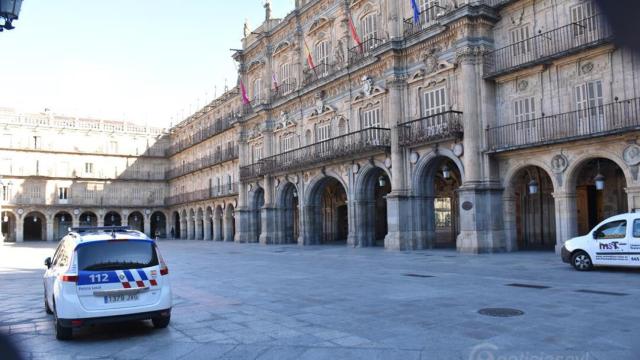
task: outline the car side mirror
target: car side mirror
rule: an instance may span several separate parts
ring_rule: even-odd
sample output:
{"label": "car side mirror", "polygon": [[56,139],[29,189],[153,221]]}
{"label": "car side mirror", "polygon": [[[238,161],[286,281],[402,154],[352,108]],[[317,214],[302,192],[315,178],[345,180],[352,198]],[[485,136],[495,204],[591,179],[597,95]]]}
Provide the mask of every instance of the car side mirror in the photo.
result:
{"label": "car side mirror", "polygon": [[51,257],[47,257],[49,258],[46,258],[44,262],[45,266],[50,269],[52,264],[52,260]]}
{"label": "car side mirror", "polygon": [[593,232],[592,236],[594,240],[597,240],[598,239],[598,235],[597,232]]}

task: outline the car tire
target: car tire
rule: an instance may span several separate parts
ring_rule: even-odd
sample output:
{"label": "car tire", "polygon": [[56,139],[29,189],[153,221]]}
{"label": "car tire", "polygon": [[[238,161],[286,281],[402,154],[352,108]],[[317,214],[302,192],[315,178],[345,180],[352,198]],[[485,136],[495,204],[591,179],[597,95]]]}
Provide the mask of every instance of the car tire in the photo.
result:
{"label": "car tire", "polygon": [[152,321],[154,328],[159,329],[167,328],[170,322],[170,316],[166,317],[157,317],[152,319]]}
{"label": "car tire", "polygon": [[582,251],[576,251],[572,256],[572,264],[575,269],[579,271],[589,271],[593,269],[593,265],[592,261],[590,257],[586,252]]}
{"label": "car tire", "polygon": [[[63,326],[61,322],[59,320],[55,311],[54,314],[54,323],[56,335],[56,339],[62,341],[64,341],[71,340],[73,335],[73,330],[71,327],[67,327]],[[55,301],[54,303],[54,309],[55,307]]]}
{"label": "car tire", "polygon": [[45,312],[50,315],[54,313],[53,312],[50,308],[47,301],[46,295],[45,293],[44,302]]}

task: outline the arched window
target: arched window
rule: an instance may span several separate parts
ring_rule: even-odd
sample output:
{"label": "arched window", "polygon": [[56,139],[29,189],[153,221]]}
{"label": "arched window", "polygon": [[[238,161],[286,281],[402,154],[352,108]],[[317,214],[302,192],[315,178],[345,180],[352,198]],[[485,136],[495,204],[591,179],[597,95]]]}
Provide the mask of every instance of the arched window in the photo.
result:
{"label": "arched window", "polygon": [[363,17],[361,21],[362,37],[362,41],[366,43],[367,41],[372,42],[372,39],[378,39],[377,32],[377,17],[373,12]]}
{"label": "arched window", "polygon": [[262,85],[262,79],[256,79],[253,84],[253,101],[258,101],[258,103],[261,99]]}

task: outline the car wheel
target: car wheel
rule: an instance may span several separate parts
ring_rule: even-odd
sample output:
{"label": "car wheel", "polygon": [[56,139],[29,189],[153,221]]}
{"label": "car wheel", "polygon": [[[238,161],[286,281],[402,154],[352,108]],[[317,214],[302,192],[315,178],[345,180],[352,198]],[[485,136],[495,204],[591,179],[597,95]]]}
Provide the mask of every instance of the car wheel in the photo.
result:
{"label": "car wheel", "polygon": [[158,329],[162,329],[167,327],[169,325],[170,321],[170,316],[166,317],[157,317],[152,319],[152,321],[154,328]]}
{"label": "car wheel", "polygon": [[50,308],[47,301],[46,295],[45,293],[44,301],[44,305],[46,313],[50,315],[54,313],[53,312]]}
{"label": "car wheel", "polygon": [[[65,341],[66,340],[71,340],[72,338],[72,328],[63,326],[59,320],[55,311],[54,314],[54,323],[56,335],[56,339],[59,340]],[[54,304],[54,309],[55,307],[55,302]]]}
{"label": "car wheel", "polygon": [[593,265],[592,261],[590,257],[586,252],[582,251],[578,251],[572,255],[572,263],[575,269],[579,271],[588,271],[592,269]]}

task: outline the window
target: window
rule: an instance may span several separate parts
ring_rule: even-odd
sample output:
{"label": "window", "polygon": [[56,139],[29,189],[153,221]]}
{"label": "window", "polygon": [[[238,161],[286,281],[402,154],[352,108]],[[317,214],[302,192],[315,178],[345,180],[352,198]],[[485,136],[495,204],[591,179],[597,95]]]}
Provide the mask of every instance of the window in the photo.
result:
{"label": "window", "polygon": [[589,1],[583,3],[578,5],[571,8],[571,19],[573,26],[573,31],[574,37],[577,37],[585,35],[595,30],[597,26],[596,18],[594,17],[596,14],[596,9],[593,3]]}
{"label": "window", "polygon": [[363,119],[362,125],[363,123],[363,128],[380,127],[380,109],[378,108],[373,108],[375,109],[365,110],[363,113]]}
{"label": "window", "polygon": [[603,107],[604,103],[602,84],[601,80],[591,81],[580,85],[576,87],[576,108],[578,112],[578,120],[587,120],[580,123],[581,131],[590,132],[598,130],[598,126],[603,125],[598,121],[594,122],[591,120],[602,120],[604,113]]}
{"label": "window", "polygon": [[620,221],[614,221],[603,225],[594,232],[594,238],[598,240],[603,239],[618,239],[626,237],[626,231],[627,223],[625,219]]}
{"label": "window", "polygon": [[85,174],[89,175],[93,175],[93,163],[85,163]]}
{"label": "window", "polygon": [[36,185],[31,185],[28,189],[28,193],[30,198],[33,199],[40,199],[42,194],[40,186]]}
{"label": "window", "polygon": [[452,223],[452,209],[451,198],[446,197],[442,198],[438,198],[434,199],[435,222],[436,228],[447,228],[451,227]]}
{"label": "window", "polygon": [[261,99],[262,79],[256,79],[253,84],[253,100],[256,101],[260,101]]}
{"label": "window", "polygon": [[529,30],[529,26],[527,25],[511,30],[510,34],[510,38],[512,46],[512,54],[514,57],[528,54],[530,51],[530,44],[529,37],[530,39]]}
{"label": "window", "polygon": [[255,163],[262,159],[262,145],[254,145],[252,149],[252,162]]}
{"label": "window", "polygon": [[58,199],[61,200],[68,200],[69,188],[67,187],[59,187],[58,190]]}
{"label": "window", "polygon": [[111,141],[110,140],[108,150],[109,148],[109,153],[112,154],[118,153],[118,145],[117,141]]}
{"label": "window", "polygon": [[634,219],[633,236],[633,237],[638,238],[640,238],[640,220],[636,219],[635,221]]}
{"label": "window", "polygon": [[420,19],[421,23],[426,24],[435,20],[437,16],[438,10],[442,8],[439,7],[439,0],[419,0]]}
{"label": "window", "polygon": [[447,105],[445,87],[434,90],[423,92],[423,116],[426,117],[437,114],[442,113],[447,111]]}
{"label": "window", "polygon": [[330,136],[330,131],[331,127],[330,123],[325,123],[327,124],[318,125],[316,128],[316,140],[317,142],[321,142],[329,139],[331,135]]}
{"label": "window", "polygon": [[535,115],[535,101],[533,97],[528,97],[530,98],[525,98],[514,101],[514,115],[516,123],[522,123],[534,119]]}
{"label": "window", "polygon": [[2,196],[0,199],[2,201],[6,202],[10,201],[11,194],[11,190],[9,185],[3,185],[1,189],[2,189]]}
{"label": "window", "polygon": [[290,72],[290,64],[286,63],[281,65],[280,70],[280,81],[284,84],[289,84],[290,80],[291,73]]}
{"label": "window", "polygon": [[320,41],[316,46],[316,58],[317,64],[327,64],[329,61],[329,46],[327,41]]}
{"label": "window", "polygon": [[154,245],[150,242],[135,242],[131,241],[117,242],[112,242],[100,241],[87,244],[77,249],[78,266],[78,270],[83,271],[102,271],[113,270],[136,269],[141,269],[158,265],[158,260]]}
{"label": "window", "polygon": [[285,152],[293,149],[294,147],[294,134],[290,134],[283,136],[281,139],[281,152]]}
{"label": "window", "polygon": [[369,14],[362,18],[361,22],[362,26],[362,41],[367,43],[368,40],[372,46],[374,41],[373,39],[377,39],[377,23],[375,14]]}

